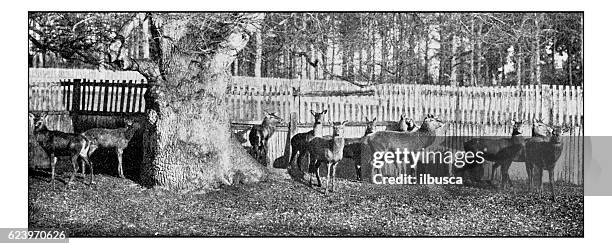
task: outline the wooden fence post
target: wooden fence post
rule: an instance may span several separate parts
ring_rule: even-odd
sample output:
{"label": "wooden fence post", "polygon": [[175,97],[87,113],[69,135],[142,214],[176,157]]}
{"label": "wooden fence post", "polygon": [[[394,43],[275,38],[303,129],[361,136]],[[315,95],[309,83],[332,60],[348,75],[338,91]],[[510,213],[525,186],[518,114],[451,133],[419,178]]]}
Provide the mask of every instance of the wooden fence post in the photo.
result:
{"label": "wooden fence post", "polygon": [[81,79],[74,79],[73,84],[72,103],[72,112],[78,114],[79,110],[80,112],[81,94],[81,89],[80,82],[81,84]]}
{"label": "wooden fence post", "polygon": [[290,115],[290,119],[287,136],[286,138],[285,151],[284,156],[285,154],[287,168],[288,168],[292,167],[291,162],[291,155],[292,151],[291,144],[291,139],[297,132],[297,127],[298,123],[297,114],[296,112],[291,112]]}

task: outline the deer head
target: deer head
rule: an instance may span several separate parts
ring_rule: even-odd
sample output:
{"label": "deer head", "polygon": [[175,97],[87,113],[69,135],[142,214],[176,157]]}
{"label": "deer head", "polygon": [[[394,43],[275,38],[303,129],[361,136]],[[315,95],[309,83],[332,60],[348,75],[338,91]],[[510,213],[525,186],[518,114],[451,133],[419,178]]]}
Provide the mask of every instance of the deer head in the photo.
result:
{"label": "deer head", "polygon": [[511,120],[512,130],[512,135],[518,135],[522,134],[522,121]]}
{"label": "deer head", "polygon": [[431,114],[427,114],[424,120],[422,126],[421,124],[421,129],[427,129],[431,131],[435,130],[445,125],[445,124],[443,121]]}
{"label": "deer head", "polygon": [[375,123],[377,118],[375,117],[371,120],[370,120],[366,117],[365,116],[366,122],[366,129],[365,134],[368,134],[373,133],[376,126]]}
{"label": "deer head", "polygon": [[348,120],[345,120],[345,121],[338,123],[331,123],[333,131],[333,136],[336,137],[344,137],[344,127]]}
{"label": "deer head", "polygon": [[29,119],[31,119],[35,130],[39,130],[45,128],[46,128],[46,126],[48,115],[46,114],[37,115],[30,113],[29,114]]}
{"label": "deer head", "polygon": [[265,116],[264,119],[264,123],[269,123],[273,122],[275,123],[279,123],[283,121],[283,119],[279,117],[273,112],[264,112]]}
{"label": "deer head", "polygon": [[534,119],[532,125],[532,136],[542,136],[546,137],[550,136],[553,130],[552,128],[544,123],[540,120],[538,120]]}
{"label": "deer head", "polygon": [[316,112],[312,110],[310,110],[311,114],[314,116],[315,124],[321,124],[322,120],[323,122],[323,115],[327,113],[327,110],[323,110],[322,112]]}

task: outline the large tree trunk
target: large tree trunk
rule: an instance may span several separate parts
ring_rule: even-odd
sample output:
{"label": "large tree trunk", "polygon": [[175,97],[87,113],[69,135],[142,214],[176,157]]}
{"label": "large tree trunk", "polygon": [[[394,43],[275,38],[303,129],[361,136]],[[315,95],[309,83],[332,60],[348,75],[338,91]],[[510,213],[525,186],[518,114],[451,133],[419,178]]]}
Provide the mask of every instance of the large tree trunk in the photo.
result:
{"label": "large tree trunk", "polygon": [[182,190],[205,190],[215,188],[222,184],[228,185],[239,182],[257,182],[265,177],[265,169],[249,157],[237,142],[232,142],[225,99],[225,91],[230,78],[230,66],[238,54],[246,45],[250,36],[257,28],[263,18],[263,14],[251,13],[243,17],[252,20],[248,24],[234,27],[211,55],[202,55],[184,52],[180,49],[187,48],[196,42],[197,36],[186,36],[191,31],[190,18],[205,14],[159,14],[152,15],[152,23],[158,31],[155,38],[161,54],[157,56],[162,61],[137,61],[126,57],[124,51],[118,58],[123,61],[123,69],[139,71],[147,78],[151,86],[145,97],[147,118],[143,136],[143,162],[141,170],[141,182],[146,186],[160,186],[171,189]]}

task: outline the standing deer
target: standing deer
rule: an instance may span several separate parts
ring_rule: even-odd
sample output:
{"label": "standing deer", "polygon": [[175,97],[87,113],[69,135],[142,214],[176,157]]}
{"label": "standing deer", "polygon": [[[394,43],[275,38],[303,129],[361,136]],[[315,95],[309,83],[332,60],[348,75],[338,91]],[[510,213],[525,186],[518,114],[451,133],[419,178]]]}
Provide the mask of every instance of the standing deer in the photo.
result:
{"label": "standing deer", "polygon": [[402,132],[408,131],[408,127],[409,128],[407,123],[406,116],[405,114],[401,114],[400,119],[398,122],[398,126],[397,130],[400,131],[404,131]]}
{"label": "standing deer", "polygon": [[[327,110],[323,110],[322,112],[316,112],[312,110],[310,111],[314,118],[314,122],[313,129],[307,132],[303,133],[299,133],[293,136],[290,142],[292,151],[290,159],[290,165],[295,165],[296,154],[297,156],[298,154],[297,163],[298,168],[301,172],[302,167],[301,166],[302,159],[307,153],[307,148],[308,144],[313,138],[318,137],[322,137],[322,131],[323,127],[322,123],[323,115],[327,113]],[[310,161],[308,158],[308,165]]]}
{"label": "standing deer", "polygon": [[[361,143],[361,165],[368,165],[373,167],[373,153],[378,152],[393,152],[406,149],[409,151],[415,151],[427,148],[436,141],[436,131],[444,126],[444,123],[433,115],[427,114],[422,124],[418,130],[414,132],[385,131],[381,131],[370,134],[362,138]],[[415,175],[417,175],[416,167],[415,169]]]}
{"label": "standing deer", "polygon": [[331,191],[335,192],[335,179],[337,163],[343,158],[343,151],[345,143],[344,136],[344,125],[349,121],[344,121],[338,124],[333,124],[333,134],[331,139],[316,137],[311,140],[308,145],[308,152],[312,158],[309,167],[309,173],[311,174],[309,178],[309,185],[312,186],[312,174],[316,174],[319,188],[321,185],[320,174],[319,170],[320,164],[325,163],[327,166],[327,175],[325,193],[327,194],[329,190],[331,180]]}
{"label": "standing deer", "polygon": [[[361,167],[360,163],[361,155],[361,140],[363,137],[359,138],[345,138],[345,144],[343,152],[343,158],[351,158],[355,162],[355,166],[356,180],[361,182]],[[366,127],[364,137],[374,132],[376,126],[375,122],[377,121],[375,116],[371,121],[366,116]]]}
{"label": "standing deer", "polygon": [[[532,137],[526,140],[526,144],[532,141],[549,141],[553,130],[552,128],[544,123],[540,119],[539,121],[534,119],[532,125]],[[528,178],[528,187],[531,188],[532,183],[533,179],[532,172],[532,165],[527,162],[526,157],[526,149],[523,149],[520,153],[515,160],[515,162],[524,162],[526,166],[526,170]],[[513,185],[509,179],[510,186]]]}
{"label": "standing deer", "polygon": [[[105,148],[115,148],[118,160],[118,174],[120,178],[125,178],[123,171],[122,161],[122,157],[124,149],[128,146],[129,142],[134,135],[137,129],[134,125],[133,121],[127,118],[125,121],[126,126],[122,128],[114,129],[94,128],[87,131],[83,133],[83,136],[87,137],[91,144],[88,154],[89,157],[96,149],[100,147]],[[83,174],[85,173],[85,169],[83,169]]]}
{"label": "standing deer", "polygon": [[554,184],[554,169],[563,149],[563,145],[560,139],[560,136],[562,131],[561,127],[555,127],[552,132],[550,139],[541,138],[528,141],[525,146],[526,156],[526,163],[532,171],[530,176],[534,178],[537,185],[537,191],[542,194],[543,187],[543,183],[542,179],[543,175],[543,170],[548,170],[549,182],[551,190],[553,203],[555,201]]}
{"label": "standing deer", "polygon": [[67,133],[49,130],[46,125],[48,116],[45,114],[39,116],[30,113],[29,117],[32,121],[34,125],[33,135],[35,136],[37,142],[43,149],[49,158],[51,167],[51,182],[54,187],[55,185],[55,168],[57,160],[56,156],[70,156],[73,168],[73,172],[69,180],[66,184],[66,188],[72,183],[78,170],[78,159],[80,158],[84,164],[89,165],[91,173],[90,184],[93,184],[93,167],[89,160],[88,153],[90,143],[87,138],[79,134]]}
{"label": "standing deer", "polygon": [[[525,139],[521,136],[522,122],[517,122],[513,120],[511,121],[512,127],[512,131],[511,138],[494,139],[490,138],[477,138],[464,142],[464,148],[466,152],[472,152],[475,156],[478,152],[482,153],[482,157],[487,161],[493,162],[491,177],[491,185],[493,181],[496,169],[501,166],[502,188],[505,188],[506,184],[509,180],[508,170],[512,163],[524,148],[525,144]],[[481,163],[476,163],[463,167],[473,168],[475,164],[481,167]]]}
{"label": "standing deer", "polygon": [[249,133],[249,141],[252,147],[254,153],[257,160],[265,159],[265,165],[268,165],[267,159],[268,147],[268,141],[272,136],[275,132],[276,126],[279,122],[282,122],[282,119],[277,116],[273,113],[269,113],[265,112],[265,116],[264,119],[260,125],[254,125],[251,129]]}

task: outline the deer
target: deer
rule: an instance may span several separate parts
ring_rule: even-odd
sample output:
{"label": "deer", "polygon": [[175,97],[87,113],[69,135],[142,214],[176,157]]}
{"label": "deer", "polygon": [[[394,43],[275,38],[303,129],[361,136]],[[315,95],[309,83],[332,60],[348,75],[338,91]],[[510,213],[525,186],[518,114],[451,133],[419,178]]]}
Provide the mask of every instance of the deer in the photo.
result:
{"label": "deer", "polygon": [[88,150],[89,152],[90,142],[87,138],[80,134],[66,133],[60,131],[50,130],[47,127],[48,114],[36,115],[29,113],[29,117],[34,125],[33,134],[36,140],[45,152],[50,161],[51,169],[51,182],[53,187],[55,187],[55,169],[57,160],[57,156],[69,156],[71,159],[73,170],[72,174],[69,180],[66,184],[66,188],[71,185],[78,170],[78,158],[83,163],[90,167],[91,175],[89,185],[93,184],[93,167],[89,159]]}
{"label": "deer", "polygon": [[560,157],[563,149],[563,145],[560,138],[563,129],[559,126],[553,128],[551,137],[549,139],[543,138],[533,139],[526,142],[525,149],[525,157],[528,170],[531,169],[531,174],[530,187],[531,189],[532,180],[535,180],[537,186],[536,188],[539,193],[542,193],[543,189],[543,183],[542,179],[543,175],[543,170],[548,170],[549,181],[552,197],[552,201],[555,202],[554,183],[554,170],[556,163]]}
{"label": "deer", "polygon": [[407,132],[415,132],[420,128],[416,125],[415,121],[411,118],[410,118],[406,121],[407,127]]}
{"label": "deer", "polygon": [[349,121],[344,121],[340,123],[331,124],[333,128],[332,138],[329,139],[318,137],[313,138],[308,144],[308,152],[312,158],[309,167],[309,186],[312,186],[312,174],[316,174],[318,185],[321,188],[320,171],[320,165],[324,162],[327,166],[327,176],[326,181],[325,194],[328,194],[330,187],[330,181],[331,183],[331,192],[335,192],[335,183],[336,167],[339,161],[341,161],[343,157],[343,152],[345,144],[344,131],[344,126]]}
{"label": "deer", "polygon": [[[492,139],[494,138],[476,138],[464,142],[464,148],[465,152],[471,152],[475,155],[482,153],[482,157],[484,160],[493,162],[490,185],[493,185],[493,181],[495,178],[495,172],[497,168],[501,166],[501,171],[502,180],[501,185],[503,190],[506,186],[506,184],[509,180],[508,170],[512,163],[518,157],[525,146],[525,139],[521,136],[522,122],[513,120],[511,121],[512,129],[511,138]],[[480,163],[474,162],[463,167],[473,168],[474,165],[481,166],[482,162]]]}
{"label": "deer", "polygon": [[[534,119],[532,123],[532,137],[527,139],[525,143],[529,143],[531,141],[547,141],[550,139],[553,129],[549,126],[544,123],[540,120]],[[532,165],[529,164],[526,159],[526,148],[519,153],[514,162],[525,162],[526,170],[528,178],[528,187],[531,188],[533,178],[532,173]],[[511,187],[513,183],[508,179]]]}
{"label": "deer", "polygon": [[402,132],[408,131],[408,126],[405,114],[401,114],[400,119],[398,122],[398,128],[397,126],[398,131],[404,131]]}
{"label": "deer", "polygon": [[249,141],[252,147],[252,151],[253,151],[257,160],[266,159],[265,165],[269,164],[267,163],[268,142],[269,140],[275,132],[277,124],[283,120],[275,114],[271,113],[265,112],[265,117],[260,125],[254,125],[251,129],[249,133]]}
{"label": "deer", "polygon": [[[114,148],[118,159],[118,174],[120,178],[125,178],[123,170],[122,161],[123,152],[136,132],[137,128],[132,120],[128,119],[124,119],[125,127],[114,129],[96,128],[90,129],[82,133],[91,143],[88,153],[89,157],[99,148]],[[83,167],[83,174],[85,174],[85,170]]]}
{"label": "deer", "polygon": [[[444,126],[445,123],[433,115],[427,114],[420,128],[414,132],[388,131],[379,131],[363,137],[361,141],[361,165],[368,165],[373,166],[373,153],[378,152],[394,152],[397,150],[402,150],[415,151],[426,148],[433,144],[436,140],[436,131]],[[417,172],[415,167],[415,176]]]}
{"label": "deer", "polygon": [[396,123],[387,125],[386,130],[389,131],[412,132],[416,131],[418,128],[412,118],[407,118],[406,114],[401,114],[400,116],[400,120]]}
{"label": "deer", "polygon": [[[327,110],[323,110],[322,112],[317,112],[310,110],[311,116],[312,114],[314,118],[314,122],[313,129],[307,132],[297,134],[292,137],[290,141],[292,151],[290,159],[290,165],[295,165],[296,154],[298,155],[297,159],[298,169],[301,171],[302,168],[300,164],[302,162],[302,158],[307,155],[307,148],[308,144],[313,138],[318,137],[322,137],[323,129],[322,118],[323,120],[323,115],[327,113]],[[307,162],[310,162],[309,158]]]}
{"label": "deer", "polygon": [[[359,138],[345,138],[345,144],[343,152],[343,158],[348,158],[352,159],[355,163],[355,167],[356,179],[357,181],[361,181],[361,167],[360,163],[361,155],[361,140],[363,137]],[[376,116],[370,121],[366,116],[366,128],[363,136],[366,136],[374,132],[376,126],[375,121],[376,123]]]}

